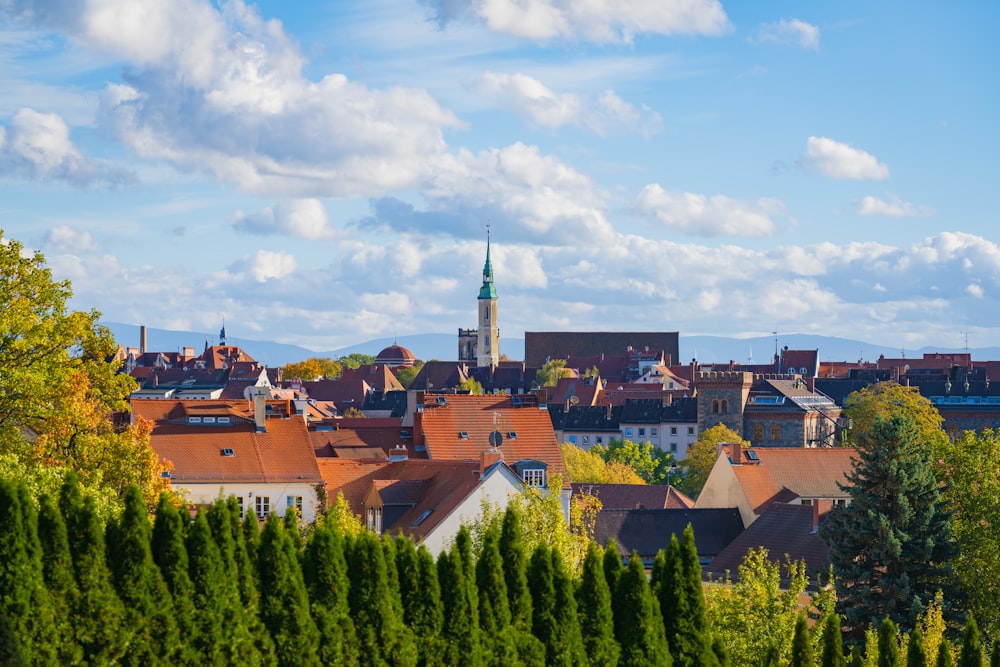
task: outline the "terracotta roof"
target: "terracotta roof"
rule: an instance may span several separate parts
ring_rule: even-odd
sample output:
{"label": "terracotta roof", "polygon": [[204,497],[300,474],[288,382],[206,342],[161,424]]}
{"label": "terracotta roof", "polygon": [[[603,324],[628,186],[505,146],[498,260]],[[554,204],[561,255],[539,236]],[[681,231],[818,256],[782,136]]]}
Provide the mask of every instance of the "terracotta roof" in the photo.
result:
{"label": "terracotta roof", "polygon": [[694,507],[694,501],[672,486],[660,485],[626,484],[604,484],[572,483],[573,494],[583,493],[597,497],[601,501],[603,510],[660,509],[688,509]]}
{"label": "terracotta roof", "polygon": [[469,368],[467,362],[453,361],[438,361],[432,360],[425,363],[409,386],[409,390],[439,391],[458,386],[463,381],[469,377]]}
{"label": "terracotta roof", "polygon": [[603,546],[611,539],[615,539],[624,557],[635,550],[644,561],[651,562],[659,551],[668,547],[672,535],[676,535],[680,540],[688,523],[693,526],[698,557],[706,560],[714,557],[743,531],[743,523],[738,510],[734,508],[717,509],[679,509],[610,510],[598,512],[595,526],[594,539]]}
{"label": "terracotta roof", "polygon": [[569,402],[574,405],[592,406],[596,404],[598,398],[601,394],[603,383],[595,378],[568,377],[559,379],[556,386],[548,389],[548,401],[552,403],[564,403]]}
{"label": "terracotta roof", "polygon": [[[317,457],[339,456],[338,448],[351,447],[368,448],[381,450],[384,458],[391,449],[401,446],[407,447],[411,458],[426,458],[426,452],[415,450],[412,435],[413,430],[401,428],[399,419],[385,418],[387,419],[340,419],[345,425],[336,424],[336,430],[320,430],[310,431],[310,438]],[[405,430],[412,436],[408,438],[402,437]]]}
{"label": "terracotta roof", "polygon": [[341,376],[336,382],[356,382],[362,380],[368,385],[368,390],[395,391],[404,389],[388,365],[384,363],[362,365],[355,369],[344,369]]}
{"label": "terracotta roof", "polygon": [[[853,469],[855,453],[853,448],[763,448],[742,449],[742,465],[733,465],[732,469],[755,513],[759,515],[770,505],[777,502],[787,502],[795,497],[808,498],[849,498],[849,492],[840,490],[838,483],[847,483],[847,474]],[[750,459],[750,451],[757,457],[757,462]]]}
{"label": "terracotta roof", "polygon": [[829,562],[829,555],[827,547],[814,530],[814,507],[802,505],[774,504],[716,556],[704,570],[718,576],[724,576],[728,570],[734,578],[748,550],[764,548],[768,550],[768,560],[782,564],[789,558],[794,561],[805,561],[807,572],[811,575],[827,573]]}
{"label": "terracotta roof", "polygon": [[[389,525],[383,520],[383,532],[395,534],[398,530],[413,538],[419,538],[428,534],[480,485],[479,462],[412,460],[389,463],[378,463],[331,459],[320,459],[317,464],[327,485],[328,498],[334,499],[341,490],[354,512],[360,515],[364,508],[364,496],[375,486],[384,502],[412,503],[411,507],[402,512]],[[428,510],[428,516],[416,526],[417,519]]]}
{"label": "terracotta roof", "polygon": [[398,366],[409,367],[413,365],[416,359],[413,353],[405,347],[394,344],[380,351],[376,357],[376,361],[380,363],[395,367]]}
{"label": "terracotta roof", "polygon": [[[133,415],[153,421],[150,444],[159,457],[172,463],[172,478],[176,481],[216,482],[258,480],[267,482],[292,480],[319,481],[319,472],[304,420],[300,418],[267,418],[265,432],[257,433],[247,402],[142,400],[132,400]],[[188,416],[229,416],[231,420],[228,424],[187,423]]]}
{"label": "terracotta roof", "polygon": [[[510,397],[500,396],[449,395],[440,397],[428,396],[426,407],[415,415],[414,434],[417,445],[424,444],[430,459],[479,461],[482,452],[490,448],[489,438],[494,429],[494,419],[504,439],[501,447],[506,463],[512,465],[520,460],[539,460],[548,464],[548,475],[561,475],[564,488],[570,488],[568,477],[552,424],[547,411],[534,407],[514,408]],[[441,404],[436,403],[438,398],[445,399]],[[517,437],[508,437],[513,432]]]}

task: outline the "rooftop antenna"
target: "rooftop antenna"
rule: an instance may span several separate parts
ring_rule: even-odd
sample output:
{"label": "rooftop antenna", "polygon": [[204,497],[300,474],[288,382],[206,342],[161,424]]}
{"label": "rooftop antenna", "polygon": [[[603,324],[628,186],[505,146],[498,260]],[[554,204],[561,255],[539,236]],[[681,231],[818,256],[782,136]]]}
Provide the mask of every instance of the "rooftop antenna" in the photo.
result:
{"label": "rooftop antenna", "polygon": [[965,348],[965,353],[969,355],[969,351],[968,340],[969,332],[965,331],[966,332],[959,332],[964,336]]}
{"label": "rooftop antenna", "polygon": [[749,365],[753,365],[753,360],[752,343],[748,343],[749,351],[748,363]]}

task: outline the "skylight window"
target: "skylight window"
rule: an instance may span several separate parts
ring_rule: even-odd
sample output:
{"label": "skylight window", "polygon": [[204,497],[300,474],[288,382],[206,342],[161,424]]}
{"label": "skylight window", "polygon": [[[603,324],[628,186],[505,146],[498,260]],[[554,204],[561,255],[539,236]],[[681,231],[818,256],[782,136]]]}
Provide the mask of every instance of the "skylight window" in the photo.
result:
{"label": "skylight window", "polygon": [[515,431],[508,431],[507,434],[507,438],[511,440],[517,439],[517,432]]}
{"label": "skylight window", "polygon": [[226,448],[222,449],[222,456],[227,457],[234,457],[235,453],[233,449],[231,448]]}
{"label": "skylight window", "polygon": [[469,438],[469,433],[466,431],[462,431],[458,433],[458,434],[459,439],[466,440],[470,439]]}
{"label": "skylight window", "polygon": [[418,526],[428,518],[432,513],[434,509],[430,509],[423,512],[413,523],[414,527]]}

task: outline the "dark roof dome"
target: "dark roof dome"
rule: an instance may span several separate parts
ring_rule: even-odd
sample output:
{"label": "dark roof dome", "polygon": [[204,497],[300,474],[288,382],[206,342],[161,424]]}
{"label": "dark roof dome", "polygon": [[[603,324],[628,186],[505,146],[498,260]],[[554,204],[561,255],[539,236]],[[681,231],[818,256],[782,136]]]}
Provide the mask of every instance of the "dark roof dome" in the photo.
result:
{"label": "dark roof dome", "polygon": [[412,367],[416,359],[412,352],[407,348],[394,344],[379,352],[375,359],[376,363],[387,364],[390,368],[401,367]]}

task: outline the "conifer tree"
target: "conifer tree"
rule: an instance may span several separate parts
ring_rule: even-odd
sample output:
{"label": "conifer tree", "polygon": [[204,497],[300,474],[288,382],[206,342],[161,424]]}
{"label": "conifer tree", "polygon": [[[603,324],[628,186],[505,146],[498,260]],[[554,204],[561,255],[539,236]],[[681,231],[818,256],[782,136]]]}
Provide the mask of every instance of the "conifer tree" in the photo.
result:
{"label": "conifer tree", "polygon": [[951,646],[948,641],[941,641],[938,650],[936,661],[936,667],[953,667],[953,660]]}
{"label": "conifer tree", "polygon": [[443,611],[442,637],[448,642],[446,663],[452,665],[482,665],[481,637],[478,626],[478,615],[477,602],[472,591],[474,583],[466,578],[466,571],[457,542],[448,550],[440,554],[437,564]]}
{"label": "conifer tree", "polygon": [[0,667],[26,667],[28,663],[25,661],[16,632],[15,625],[13,621],[7,616],[7,612],[4,608],[0,607]]}
{"label": "conifer tree", "polygon": [[898,633],[895,625],[889,617],[885,617],[880,625],[878,633],[878,667],[897,667],[899,663],[899,656]]}
{"label": "conifer tree", "polygon": [[89,664],[104,664],[117,662],[128,648],[132,633],[135,629],[123,625],[125,611],[114,589],[106,560],[106,548],[103,529],[98,518],[92,496],[82,500],[75,474],[66,474],[59,503],[66,526],[78,592],[77,605],[72,617],[77,639],[83,650],[83,661]]}
{"label": "conifer tree", "polygon": [[528,629],[532,628],[532,598],[527,582],[528,556],[525,552],[522,538],[520,517],[514,504],[509,504],[503,516],[499,546],[504,565],[505,583],[506,583],[512,624]]}
{"label": "conifer tree", "polygon": [[29,664],[47,664],[54,661],[56,652],[49,635],[53,618],[42,571],[41,547],[37,537],[37,517],[32,508],[22,501],[23,496],[16,486],[4,479],[0,479],[0,617],[10,628],[11,645],[7,650],[12,660],[19,657]]}
{"label": "conifer tree", "polygon": [[618,580],[624,569],[622,561],[621,552],[617,544],[614,540],[610,540],[604,550],[603,561],[602,563],[606,580],[613,597],[617,588]]}
{"label": "conifer tree", "polygon": [[322,664],[353,667],[359,664],[357,640],[348,602],[348,588],[347,567],[339,534],[327,526],[317,526],[313,531],[306,545],[303,560],[303,574],[312,607],[313,616],[320,634],[320,645],[318,655]]}
{"label": "conifer tree", "polygon": [[[621,652],[619,662],[620,667],[668,667],[673,665],[669,647],[663,639],[659,637],[656,628],[652,594],[647,583],[643,566],[637,555],[633,554],[631,561],[618,578],[613,598],[613,612],[616,638],[620,644]],[[609,562],[605,553],[605,563]]]}
{"label": "conifer tree", "polygon": [[[731,663],[726,647],[722,640],[718,635],[714,635],[713,638],[712,649],[719,667],[730,667]],[[843,667],[842,665],[838,665],[838,667]]]}
{"label": "conifer tree", "polygon": [[964,630],[958,662],[958,667],[982,667],[983,663],[983,653],[980,636],[977,623],[974,616],[970,613],[967,618],[965,632]]}
{"label": "conifer tree", "polygon": [[397,541],[387,534],[381,536],[381,543],[385,562],[388,585],[396,615],[402,621],[404,617],[400,583],[397,569],[396,554],[396,549]]}
{"label": "conifer tree", "polygon": [[257,559],[256,551],[259,544],[260,534],[259,523],[255,512],[247,512],[245,517],[242,522],[242,529],[245,547],[249,558],[252,563],[255,563]]}
{"label": "conifer tree", "polygon": [[415,665],[418,657],[412,634],[396,614],[389,589],[383,550],[379,539],[372,533],[364,531],[352,540],[345,540],[345,544],[350,546],[346,552],[350,579],[349,592],[349,601],[356,628],[360,653],[368,665],[379,665],[410,666]]}
{"label": "conifer tree", "polygon": [[556,626],[559,630],[558,636],[560,657],[555,663],[568,666],[587,665],[587,657],[584,650],[580,627],[573,580],[568,572],[561,554],[558,549],[554,548],[550,552],[555,600],[554,617]]}
{"label": "conifer tree", "polygon": [[860,646],[856,644],[852,647],[848,663],[849,667],[864,667],[864,659]]}
{"label": "conifer tree", "polygon": [[50,497],[44,494],[40,500],[38,518],[39,538],[42,549],[42,572],[52,611],[53,621],[51,640],[57,651],[56,660],[61,665],[78,664],[82,659],[82,649],[76,640],[72,619],[73,611],[76,607],[78,594],[73,570],[65,524],[61,514]]}
{"label": "conifer tree", "polygon": [[[711,648],[711,639],[706,619],[706,608],[700,568],[693,528],[689,522],[685,529],[680,543],[675,548],[676,536],[671,541],[671,549],[676,559],[672,568],[669,554],[667,560],[667,575],[673,582],[673,592],[676,602],[672,610],[674,616],[667,625],[667,612],[663,610],[667,640],[670,644],[675,665],[679,667],[699,667],[713,665],[714,655]],[[661,594],[660,603],[662,610],[664,599]]]}
{"label": "conifer tree", "polygon": [[814,667],[814,661],[811,641],[809,635],[805,613],[800,613],[795,624],[790,667]]}
{"label": "conifer tree", "polygon": [[499,526],[494,524],[488,528],[483,536],[482,545],[476,564],[476,583],[479,606],[479,620],[484,650],[484,661],[487,665],[500,667],[517,663],[517,647],[512,631],[508,596],[499,546]]}
{"label": "conifer tree", "polygon": [[993,648],[992,650],[990,662],[990,667],[1000,667],[1000,640],[994,640]]}
{"label": "conifer tree", "polygon": [[423,544],[416,550],[417,568],[417,593],[412,610],[413,620],[410,626],[418,639],[421,665],[433,665],[441,663],[445,658],[445,646],[441,634],[444,616],[436,563],[430,552]]}
{"label": "conifer tree", "polygon": [[924,645],[923,636],[919,624],[910,632],[910,639],[907,652],[907,667],[928,667],[928,663],[926,651]]}
{"label": "conifer tree", "polygon": [[122,664],[142,666],[161,664],[175,665],[180,636],[174,617],[172,599],[160,572],[153,560],[150,547],[151,533],[145,502],[137,487],[131,485],[125,492],[123,513],[118,523],[109,525],[108,554],[114,583],[125,609],[125,624],[135,633],[128,651],[122,658]]}
{"label": "conifer tree", "polygon": [[278,664],[285,667],[320,665],[318,657],[319,633],[310,613],[309,602],[294,546],[276,515],[271,515],[265,523],[258,552],[259,575],[261,584],[260,595],[260,613],[265,627],[273,639]]}
{"label": "conifer tree", "polygon": [[842,488],[851,493],[851,502],[845,507],[836,509],[821,528],[821,536],[827,544],[838,585],[838,609],[844,616],[849,634],[857,640],[869,619],[889,617],[897,627],[909,632],[924,607],[933,600],[938,590],[944,591],[944,600],[952,604],[960,598],[952,572],[952,560],[957,554],[950,528],[950,517],[941,500],[938,483],[933,474],[926,449],[917,439],[917,430],[912,418],[895,414],[887,419],[877,418],[871,430],[859,436],[857,443],[858,463]]}
{"label": "conifer tree", "polygon": [[614,622],[611,604],[611,594],[606,581],[602,564],[603,554],[599,546],[591,541],[584,559],[582,577],[577,596],[581,630],[586,653],[594,667],[614,667],[618,662],[620,650],[614,635]]}
{"label": "conifer tree", "polygon": [[835,613],[827,613],[823,621],[821,640],[821,667],[845,667],[846,663],[843,651],[843,644],[840,626],[840,617]]}
{"label": "conifer tree", "polygon": [[301,517],[295,506],[289,505],[286,509],[283,519],[284,529],[285,533],[297,554],[300,553],[304,546],[300,524]]}
{"label": "conifer tree", "polygon": [[193,666],[203,664],[198,648],[198,629],[194,599],[194,588],[189,575],[189,563],[184,540],[184,520],[165,492],[160,496],[155,515],[151,541],[152,557],[159,569],[172,599],[174,615],[181,639],[176,664]]}

